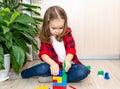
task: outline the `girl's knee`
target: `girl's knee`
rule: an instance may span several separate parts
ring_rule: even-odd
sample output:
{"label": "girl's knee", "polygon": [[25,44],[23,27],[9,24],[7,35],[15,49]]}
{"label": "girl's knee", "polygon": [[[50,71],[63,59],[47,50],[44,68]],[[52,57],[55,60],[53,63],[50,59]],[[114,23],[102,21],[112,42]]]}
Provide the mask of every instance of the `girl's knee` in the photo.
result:
{"label": "girl's knee", "polygon": [[50,66],[46,63],[42,63],[39,65],[38,66],[35,70],[35,72],[39,75],[41,75],[49,71],[50,70]]}
{"label": "girl's knee", "polygon": [[84,70],[79,70],[77,73],[77,75],[78,79],[82,80],[88,76],[89,72],[90,71],[86,69]]}
{"label": "girl's knee", "polygon": [[39,67],[40,67],[41,70],[45,70],[50,68],[50,66],[46,63],[41,63]]}
{"label": "girl's knee", "polygon": [[72,73],[68,74],[68,82],[77,82],[84,79],[88,76],[89,72],[89,70],[76,70],[78,71],[74,71],[74,73]]}

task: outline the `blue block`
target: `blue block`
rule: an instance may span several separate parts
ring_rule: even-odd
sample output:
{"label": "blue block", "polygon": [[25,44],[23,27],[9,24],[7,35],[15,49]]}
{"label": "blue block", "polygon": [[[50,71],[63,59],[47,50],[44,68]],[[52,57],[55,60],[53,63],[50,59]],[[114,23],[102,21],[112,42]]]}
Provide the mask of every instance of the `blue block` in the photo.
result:
{"label": "blue block", "polygon": [[59,74],[56,76],[62,76],[62,70],[59,70]]}

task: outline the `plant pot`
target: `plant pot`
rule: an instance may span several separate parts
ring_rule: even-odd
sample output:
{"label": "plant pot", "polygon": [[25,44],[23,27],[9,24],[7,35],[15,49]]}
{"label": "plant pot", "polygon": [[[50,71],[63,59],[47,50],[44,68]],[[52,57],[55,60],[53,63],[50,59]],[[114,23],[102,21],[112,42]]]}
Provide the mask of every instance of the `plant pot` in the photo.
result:
{"label": "plant pot", "polygon": [[10,54],[5,54],[4,57],[4,65],[5,69],[4,70],[0,70],[0,81],[4,81],[8,79],[9,78],[9,74],[10,64]]}

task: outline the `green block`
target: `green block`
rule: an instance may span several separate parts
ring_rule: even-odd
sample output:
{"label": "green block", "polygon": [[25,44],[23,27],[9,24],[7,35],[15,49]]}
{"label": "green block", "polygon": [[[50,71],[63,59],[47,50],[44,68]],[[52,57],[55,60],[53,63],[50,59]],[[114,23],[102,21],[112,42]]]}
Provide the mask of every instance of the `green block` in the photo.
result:
{"label": "green block", "polygon": [[98,73],[98,75],[104,75],[104,71],[103,70],[99,70]]}
{"label": "green block", "polygon": [[91,69],[91,66],[90,67],[89,65],[85,67],[89,70]]}
{"label": "green block", "polygon": [[62,78],[63,80],[67,80],[67,75],[63,75]]}

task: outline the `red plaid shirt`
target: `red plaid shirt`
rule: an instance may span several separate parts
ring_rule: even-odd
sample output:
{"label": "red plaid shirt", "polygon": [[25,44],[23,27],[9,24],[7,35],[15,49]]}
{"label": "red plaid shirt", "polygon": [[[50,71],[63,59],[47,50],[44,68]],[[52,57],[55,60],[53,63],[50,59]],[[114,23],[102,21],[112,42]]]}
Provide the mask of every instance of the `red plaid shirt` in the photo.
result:
{"label": "red plaid shirt", "polygon": [[[81,63],[76,55],[75,43],[72,35],[71,29],[69,29],[67,30],[67,34],[68,35],[64,36],[64,44],[66,52],[66,56],[68,53],[75,55],[74,56],[72,60],[72,62],[74,62],[76,64],[80,64]],[[42,54],[46,54],[57,63],[59,64],[60,68],[62,68],[62,63],[58,60],[58,56],[55,51],[52,44],[49,44],[41,43],[41,45],[38,56],[39,56],[42,61],[41,56]]]}

